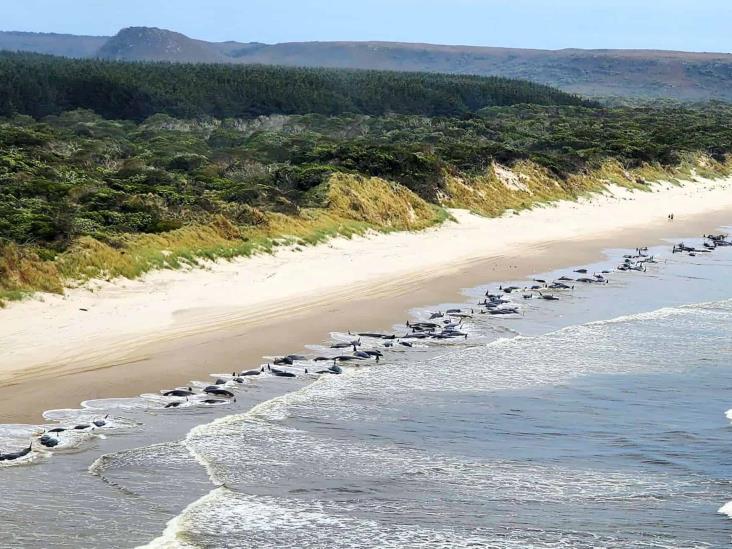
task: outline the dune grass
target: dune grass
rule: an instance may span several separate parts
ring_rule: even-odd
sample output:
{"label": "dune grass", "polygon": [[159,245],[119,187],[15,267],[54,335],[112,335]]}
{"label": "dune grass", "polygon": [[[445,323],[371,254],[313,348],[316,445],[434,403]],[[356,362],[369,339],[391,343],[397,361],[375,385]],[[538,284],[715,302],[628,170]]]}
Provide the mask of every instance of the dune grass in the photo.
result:
{"label": "dune grass", "polygon": [[465,208],[477,214],[492,217],[501,215],[509,210],[518,211],[560,200],[574,200],[604,191],[611,185],[639,191],[648,191],[652,189],[650,183],[660,181],[676,183],[680,180],[689,180],[696,176],[710,178],[732,175],[732,162],[720,163],[705,155],[689,155],[676,167],[665,167],[658,164],[645,164],[633,169],[626,169],[617,161],[607,160],[596,168],[564,178],[556,177],[546,169],[530,161],[521,161],[514,164],[510,169],[494,164],[488,168],[484,174],[475,176],[446,176],[446,192],[440,198],[440,203],[447,208]]}
{"label": "dune grass", "polygon": [[319,191],[324,197],[324,207],[302,209],[295,216],[272,212],[258,212],[258,225],[236,226],[222,216],[207,225],[191,225],[159,234],[121,235],[112,242],[102,242],[91,237],[81,237],[65,251],[52,258],[42,258],[42,251],[13,244],[0,245],[0,303],[20,299],[36,291],[61,293],[65,287],[77,285],[92,279],[111,280],[120,277],[134,279],[155,269],[177,269],[201,265],[203,261],[245,257],[260,253],[272,253],[279,247],[316,245],[337,236],[349,238],[372,231],[420,230],[445,221],[449,216],[443,208],[429,204],[404,187],[378,178],[367,178],[340,174],[334,177]]}
{"label": "dune grass", "polygon": [[106,243],[88,236],[80,238],[62,253],[53,256],[45,249],[0,242],[0,307],[8,301],[21,299],[35,292],[63,293],[64,288],[81,284],[91,279],[111,280],[120,277],[134,279],[155,269],[176,269],[199,266],[206,260],[229,259],[273,252],[284,246],[313,246],[337,236],[350,238],[371,231],[383,232],[424,229],[442,223],[451,217],[444,208],[463,208],[485,216],[498,216],[510,210],[518,211],[559,200],[571,200],[605,190],[609,184],[637,190],[649,190],[648,181],[727,176],[732,174],[732,163],[721,164],[705,156],[686,157],[679,166],[672,168],[650,165],[627,171],[618,162],[608,161],[593,170],[564,179],[555,178],[548,170],[528,161],[518,162],[509,169],[494,164],[481,176],[445,176],[445,190],[439,198],[439,205],[430,204],[402,185],[379,178],[337,173],[312,192],[312,199],[319,207],[304,208],[291,215],[253,210],[251,217],[255,224],[239,226],[220,216],[207,225],[195,224],[159,234],[122,234]]}

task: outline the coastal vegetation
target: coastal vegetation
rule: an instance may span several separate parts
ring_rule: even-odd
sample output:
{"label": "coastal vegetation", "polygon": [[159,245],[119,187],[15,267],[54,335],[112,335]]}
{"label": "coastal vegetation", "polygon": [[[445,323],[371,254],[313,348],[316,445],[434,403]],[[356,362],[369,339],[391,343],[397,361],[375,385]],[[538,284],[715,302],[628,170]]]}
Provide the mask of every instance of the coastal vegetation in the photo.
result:
{"label": "coastal vegetation", "polygon": [[204,259],[227,258],[271,251],[280,246],[305,247],[336,235],[351,236],[369,231],[414,230],[440,223],[450,216],[444,208],[466,208],[487,217],[600,191],[610,184],[645,190],[652,180],[731,174],[732,107],[722,103],[687,106],[604,107],[539,85],[507,80],[434,75],[202,65],[139,64],[62,60],[46,56],[0,55],[0,229],[0,300],[14,299],[36,290],[59,292],[67,285],[92,278],[135,277],[152,269],[186,267]]}

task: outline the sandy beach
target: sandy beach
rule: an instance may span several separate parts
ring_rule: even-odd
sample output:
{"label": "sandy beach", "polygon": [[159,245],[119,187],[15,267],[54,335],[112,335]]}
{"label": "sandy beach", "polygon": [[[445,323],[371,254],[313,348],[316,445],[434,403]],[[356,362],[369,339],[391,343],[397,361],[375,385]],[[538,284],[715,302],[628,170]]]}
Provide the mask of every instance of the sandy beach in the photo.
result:
{"label": "sandy beach", "polygon": [[[732,178],[714,181],[702,180],[681,186],[656,184],[651,192],[630,192],[619,187],[577,202],[567,202],[488,220],[463,211],[453,211],[456,221],[418,233],[396,233],[330,241],[324,245],[302,249],[281,249],[277,254],[208,264],[198,270],[154,272],[138,280],[96,281],[62,295],[43,295],[0,309],[0,422],[38,422],[44,409],[74,406],[85,399],[133,395],[181,384],[212,372],[228,372],[258,365],[261,356],[297,352],[306,344],[322,341],[330,331],[386,328],[403,319],[410,307],[459,299],[459,289],[493,281],[517,279],[538,272],[598,259],[605,248],[651,245],[662,239],[703,233],[732,222]],[[673,211],[673,223],[666,218]]]}

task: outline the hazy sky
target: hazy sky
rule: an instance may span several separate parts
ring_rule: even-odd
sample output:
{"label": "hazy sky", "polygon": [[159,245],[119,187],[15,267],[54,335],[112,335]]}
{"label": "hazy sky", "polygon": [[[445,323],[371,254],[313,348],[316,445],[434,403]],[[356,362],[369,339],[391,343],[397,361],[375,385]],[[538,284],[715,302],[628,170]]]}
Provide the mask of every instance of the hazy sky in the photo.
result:
{"label": "hazy sky", "polygon": [[582,47],[587,48],[653,48],[704,51],[732,51],[732,0],[0,0],[2,29],[82,34],[111,35],[122,27],[135,25],[156,26],[176,30],[197,38],[219,41],[227,40],[272,42],[315,40],[378,40],[546,48]]}

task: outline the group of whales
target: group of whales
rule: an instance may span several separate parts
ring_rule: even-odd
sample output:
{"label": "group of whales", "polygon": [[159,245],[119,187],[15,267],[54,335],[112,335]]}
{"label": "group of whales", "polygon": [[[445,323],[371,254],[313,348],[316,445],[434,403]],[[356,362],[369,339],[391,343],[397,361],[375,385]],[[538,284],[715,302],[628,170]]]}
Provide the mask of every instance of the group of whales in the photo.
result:
{"label": "group of whales", "polygon": [[[456,338],[467,339],[469,334],[463,330],[463,321],[477,314],[500,315],[520,315],[520,308],[510,299],[510,295],[520,291],[523,299],[539,299],[554,301],[561,299],[555,293],[574,290],[576,284],[608,284],[609,269],[590,274],[587,268],[573,270],[578,277],[562,276],[552,281],[539,278],[533,279],[534,284],[527,286],[499,286],[497,291],[486,290],[484,299],[478,303],[479,308],[451,308],[444,311],[431,312],[427,320],[416,322],[405,321],[407,331],[402,335],[374,332],[347,333],[352,339],[331,344],[329,348],[342,353],[344,348],[351,350],[351,354],[322,355],[311,358],[296,353],[273,358],[271,362],[258,368],[232,373],[229,381],[219,377],[214,384],[205,386],[198,392],[191,386],[160,391],[166,401],[161,407],[166,409],[177,408],[186,403],[193,403],[192,398],[198,398],[195,403],[205,405],[217,405],[236,400],[234,387],[245,382],[244,378],[266,374],[276,377],[293,378],[298,376],[292,369],[277,368],[277,366],[298,367],[303,374],[314,375],[340,375],[344,371],[337,363],[350,362],[359,363],[373,359],[377,364],[383,356],[383,352],[374,346],[379,344],[386,349],[398,346],[412,348],[415,340],[440,340]],[[65,432],[88,432],[106,427],[108,416],[68,427],[57,427],[44,431],[37,439],[38,443],[46,448],[54,448],[59,445],[61,435]],[[635,248],[634,254],[626,254],[616,270],[645,272],[647,263],[657,263],[655,257],[648,254],[648,247]],[[673,246],[672,253],[687,253],[692,256],[699,252],[710,252],[718,247],[732,246],[726,235],[704,235],[703,250],[680,243]],[[29,446],[17,451],[0,454],[0,462],[19,460],[32,452],[34,444],[32,440]],[[363,349],[363,338],[375,341],[372,349]],[[316,367],[322,362],[333,362],[326,367]]]}
{"label": "group of whales", "polygon": [[[81,423],[68,427],[56,427],[45,431],[37,437],[38,443],[47,448],[56,448],[60,443],[60,438],[61,434],[68,431],[81,432],[89,432],[107,425],[108,415],[103,418],[96,419],[88,423]],[[33,446],[33,440],[28,447],[15,452],[5,453],[0,453],[0,462],[14,461],[24,457],[31,453]]]}
{"label": "group of whales", "polygon": [[701,248],[689,246],[682,242],[673,246],[672,253],[682,253],[686,252],[690,256],[694,256],[698,253],[709,253],[720,247],[732,246],[732,241],[728,240],[728,235],[720,234],[715,235],[711,234],[707,235],[703,235],[704,240]]}

